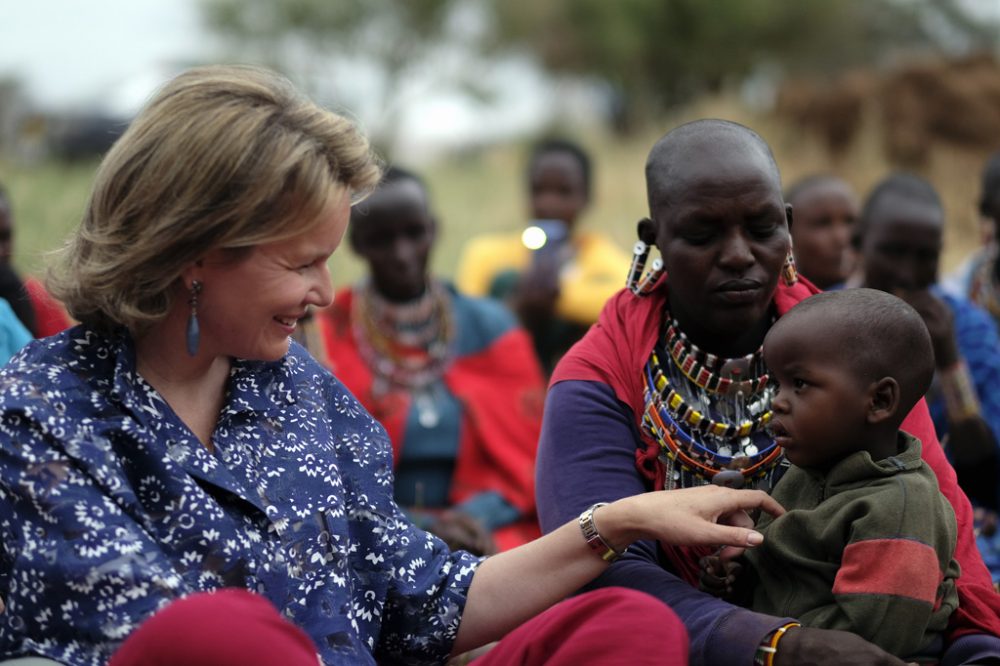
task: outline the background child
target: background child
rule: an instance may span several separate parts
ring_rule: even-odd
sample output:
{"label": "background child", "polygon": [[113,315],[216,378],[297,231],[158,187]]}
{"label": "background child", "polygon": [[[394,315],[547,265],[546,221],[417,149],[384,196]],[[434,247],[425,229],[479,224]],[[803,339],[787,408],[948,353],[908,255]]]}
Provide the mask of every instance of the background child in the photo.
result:
{"label": "background child", "polygon": [[[796,618],[805,626],[851,631],[901,657],[941,652],[941,636],[958,601],[954,583],[959,568],[952,558],[957,538],[954,513],[939,491],[933,472],[921,462],[921,441],[899,430],[903,418],[925,393],[933,375],[933,355],[929,335],[918,312],[898,298],[876,290],[856,289],[819,294],[804,301],[775,323],[764,342],[765,362],[780,388],[772,404],[772,431],[792,465],[772,494],[789,512],[776,520],[762,519],[758,527],[765,535],[764,546],[745,556],[746,571],[740,578],[736,596],[751,600],[754,611]],[[718,593],[734,584],[739,565],[705,557],[702,587]]]}
{"label": "background child", "polygon": [[817,174],[803,179],[794,184],[785,195],[785,201],[792,205],[794,223],[791,228],[794,255],[798,271],[822,290],[826,290],[843,283],[851,273],[856,259],[851,240],[859,213],[859,202],[853,189],[846,181],[833,175]]}

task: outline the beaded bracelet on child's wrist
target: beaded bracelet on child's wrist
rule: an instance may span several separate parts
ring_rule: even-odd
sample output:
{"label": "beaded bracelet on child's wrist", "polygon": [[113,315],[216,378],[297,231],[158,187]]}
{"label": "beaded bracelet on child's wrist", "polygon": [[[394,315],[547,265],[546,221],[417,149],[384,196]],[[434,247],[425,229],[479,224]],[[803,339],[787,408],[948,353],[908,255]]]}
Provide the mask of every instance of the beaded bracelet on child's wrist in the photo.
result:
{"label": "beaded bracelet on child's wrist", "polygon": [[766,635],[759,645],[755,653],[754,660],[754,666],[773,666],[776,656],[779,642],[789,629],[802,626],[799,622],[789,622]]}

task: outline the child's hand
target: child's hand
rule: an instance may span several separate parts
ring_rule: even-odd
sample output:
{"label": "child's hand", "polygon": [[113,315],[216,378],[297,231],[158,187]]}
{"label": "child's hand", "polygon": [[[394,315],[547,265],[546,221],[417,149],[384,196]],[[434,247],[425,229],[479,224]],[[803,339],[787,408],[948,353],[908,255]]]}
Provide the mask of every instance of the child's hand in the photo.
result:
{"label": "child's hand", "polygon": [[725,560],[718,555],[711,555],[700,558],[699,565],[701,572],[699,582],[700,589],[717,597],[725,599],[731,597],[733,593],[733,585],[742,570],[742,564],[732,560]]}

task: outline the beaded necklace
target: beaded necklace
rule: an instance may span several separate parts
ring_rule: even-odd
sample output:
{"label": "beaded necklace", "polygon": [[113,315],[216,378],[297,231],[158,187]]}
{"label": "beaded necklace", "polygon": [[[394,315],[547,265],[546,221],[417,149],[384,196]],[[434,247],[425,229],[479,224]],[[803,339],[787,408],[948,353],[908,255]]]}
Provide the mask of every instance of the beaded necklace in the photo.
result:
{"label": "beaded necklace", "polygon": [[[763,357],[761,349],[740,359],[727,360],[701,350],[689,340],[680,329],[676,321],[671,318],[667,323],[664,339],[665,346],[673,360],[688,379],[704,390],[723,395],[740,391],[747,395],[759,393],[766,387],[769,377],[763,364]],[[743,378],[743,367],[753,374]],[[723,373],[732,374],[724,378]]]}
{"label": "beaded necklace", "polygon": [[437,383],[452,360],[452,343],[454,336],[450,298],[446,289],[439,282],[430,281],[424,293],[415,300],[400,304],[390,302],[380,296],[368,281],[355,290],[351,318],[359,353],[373,374],[372,394],[376,397],[383,396],[393,389],[401,389],[410,393],[418,410],[418,421],[427,428],[437,425],[439,417],[433,394]]}
{"label": "beaded necklace", "polygon": [[673,319],[667,314],[660,337],[644,368],[645,400],[643,428],[661,447],[660,459],[666,469],[665,488],[687,487],[711,482],[738,487],[745,485],[769,489],[787,466],[780,449],[765,429],[771,418],[770,404],[775,392],[759,350],[742,358],[727,359],[706,353],[690,342]]}

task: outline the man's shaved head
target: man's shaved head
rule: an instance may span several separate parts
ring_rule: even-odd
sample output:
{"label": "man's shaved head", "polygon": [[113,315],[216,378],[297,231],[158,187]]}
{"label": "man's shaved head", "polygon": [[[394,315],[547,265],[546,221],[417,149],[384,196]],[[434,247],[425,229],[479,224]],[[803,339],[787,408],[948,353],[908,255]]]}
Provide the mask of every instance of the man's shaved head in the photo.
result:
{"label": "man's shaved head", "polygon": [[749,128],[734,122],[717,119],[703,119],[681,125],[667,133],[654,145],[649,154],[645,168],[648,202],[651,215],[656,216],[657,210],[671,201],[674,192],[688,181],[694,165],[703,160],[714,163],[713,168],[725,168],[725,162],[746,159],[759,160],[762,168],[769,171],[780,190],[780,176],[776,162],[768,145],[761,136]]}

